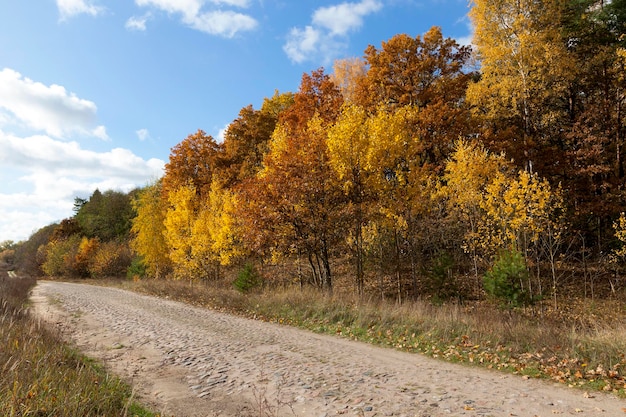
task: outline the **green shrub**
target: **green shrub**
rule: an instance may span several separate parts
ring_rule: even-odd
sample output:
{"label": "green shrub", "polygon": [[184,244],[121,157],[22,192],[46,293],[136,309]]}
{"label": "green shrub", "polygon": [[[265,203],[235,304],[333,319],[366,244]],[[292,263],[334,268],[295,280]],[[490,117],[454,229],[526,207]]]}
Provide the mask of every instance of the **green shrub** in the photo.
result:
{"label": "green shrub", "polygon": [[135,256],[132,260],[130,265],[127,269],[127,278],[133,280],[144,278],[146,275],[146,266],[143,257],[139,256]]}
{"label": "green shrub", "polygon": [[256,269],[252,263],[247,262],[244,267],[238,274],[236,279],[233,284],[236,289],[241,292],[244,293],[248,292],[255,288],[260,287],[262,283],[262,280]]}
{"label": "green shrub", "polygon": [[493,266],[485,275],[483,279],[484,288],[487,294],[503,303],[503,305],[511,307],[516,307],[529,304],[531,300],[528,293],[524,288],[524,283],[528,277],[528,273],[523,255],[518,250],[508,250],[500,253],[497,257]]}

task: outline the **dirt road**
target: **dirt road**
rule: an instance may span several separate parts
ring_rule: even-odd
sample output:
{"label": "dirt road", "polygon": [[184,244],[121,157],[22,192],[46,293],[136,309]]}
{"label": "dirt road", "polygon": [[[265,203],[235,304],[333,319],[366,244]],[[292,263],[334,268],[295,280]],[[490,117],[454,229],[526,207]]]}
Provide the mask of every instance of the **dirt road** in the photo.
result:
{"label": "dirt road", "polygon": [[59,327],[65,336],[87,354],[104,360],[109,368],[132,382],[141,401],[168,416],[276,416],[329,417],[337,415],[356,416],[499,416],[544,417],[558,415],[598,416],[625,416],[626,401],[597,393],[586,395],[580,391],[549,383],[435,360],[418,355],[399,352],[277,325],[245,319],[162,299],[140,295],[118,289],[76,284],[43,281],[33,291],[33,309],[41,317]]}

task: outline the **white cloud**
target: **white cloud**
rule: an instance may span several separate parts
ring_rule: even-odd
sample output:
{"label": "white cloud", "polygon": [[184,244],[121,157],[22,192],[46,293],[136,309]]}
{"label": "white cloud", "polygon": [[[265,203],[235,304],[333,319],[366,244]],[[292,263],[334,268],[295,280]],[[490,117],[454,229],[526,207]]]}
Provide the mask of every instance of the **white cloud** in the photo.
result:
{"label": "white cloud", "polygon": [[95,125],[97,107],[93,102],[78,98],[74,93],[68,93],[64,87],[54,84],[49,86],[30,80],[14,70],[6,68],[0,71],[0,127],[13,124],[37,131],[41,131],[56,138],[62,138],[77,134],[92,136],[107,140],[106,132],[104,127]]}
{"label": "white cloud", "polygon": [[[10,240],[18,242],[26,239],[35,231],[44,226],[55,222],[61,220],[61,218],[55,217],[48,212],[36,210],[31,211],[19,210],[13,208],[19,205],[22,207],[33,207],[33,205],[38,203],[37,198],[33,195],[8,195],[0,193],[0,213],[2,213],[2,219],[0,219],[0,226],[2,229],[0,235],[0,241]],[[4,209],[5,203],[10,203],[12,207],[9,209]],[[66,211],[71,212],[71,205]]]}
{"label": "white cloud", "polygon": [[60,14],[60,20],[65,20],[79,14],[86,14],[96,16],[104,11],[102,7],[92,4],[92,2],[88,0],[55,0]]}
{"label": "white cloud", "polygon": [[351,31],[355,30],[361,27],[363,23],[363,18],[369,14],[379,11],[382,7],[382,3],[376,0],[364,0],[359,3],[343,3],[338,5],[327,7],[323,7],[318,9],[314,12],[312,20],[314,24],[328,29],[332,35],[344,35]]}
{"label": "white cloud", "polygon": [[150,138],[150,134],[148,130],[148,129],[143,128],[136,131],[137,136],[140,141],[144,141]]}
{"label": "white cloud", "polygon": [[218,132],[215,138],[218,143],[224,143],[225,135],[228,130],[230,124],[231,123],[225,125],[225,126],[218,130]]}
{"label": "white cloud", "polygon": [[194,16],[192,20],[186,22],[190,27],[210,34],[223,36],[229,38],[233,37],[239,32],[253,30],[257,25],[257,21],[251,17],[247,15],[230,11],[212,11]]}
{"label": "white cloud", "polygon": [[116,148],[101,152],[85,149],[76,141],[68,141],[69,137],[78,134],[109,140],[105,126],[95,124],[97,106],[93,102],[81,99],[57,84],[49,86],[33,81],[10,69],[5,69],[0,72],[0,196],[0,241],[7,240],[19,241],[27,238],[34,230],[72,215],[73,200],[77,196],[88,196],[97,188],[102,190],[113,189],[127,191],[135,187],[144,185],[162,175],[165,163],[158,159],[145,160],[127,149]]}
{"label": "white cloud", "polygon": [[64,142],[42,135],[32,136],[24,138],[0,132],[0,161],[4,167],[10,166],[32,172],[40,172],[44,171],[54,176],[61,177],[69,176],[79,178],[105,177],[123,179],[127,182],[139,180],[145,178],[148,174],[152,175],[162,167],[163,161],[156,159],[145,160],[135,155],[129,150],[121,148],[115,148],[106,152],[97,152],[84,149],[76,142]]}
{"label": "white cloud", "polygon": [[313,13],[312,24],[307,26],[303,29],[293,28],[288,35],[283,49],[289,58],[296,63],[301,63],[308,60],[316,60],[321,59],[325,64],[330,62],[343,46],[347,39],[348,34],[360,28],[363,24],[364,17],[378,11],[383,7],[382,2],[375,0],[362,0],[355,3],[345,2],[337,5],[319,8]]}
{"label": "white cloud", "polygon": [[[250,0],[135,0],[136,4],[141,7],[151,7],[168,13],[174,15],[181,15],[181,22],[190,28],[210,34],[230,38],[241,32],[253,30],[257,27],[258,23],[254,18],[248,15],[230,10],[222,10],[221,6],[226,6],[244,8],[249,7]],[[207,3],[215,6],[205,11]]]}
{"label": "white cloud", "polygon": [[318,51],[321,35],[320,31],[310,26],[306,26],[304,29],[294,28],[290,31],[287,42],[284,46],[283,49],[292,61],[297,63],[301,63],[305,61]]}
{"label": "white cloud", "polygon": [[200,0],[135,0],[136,5],[142,7],[153,7],[171,14],[182,14],[184,18],[190,18],[197,15],[200,11],[203,2]]}
{"label": "white cloud", "polygon": [[150,17],[150,13],[147,13],[142,16],[138,17],[133,16],[126,21],[125,28],[129,30],[145,31],[146,29],[146,25],[147,21]]}
{"label": "white cloud", "polygon": [[250,6],[251,1],[249,0],[210,0],[210,2],[217,5],[221,5],[223,4],[225,5],[238,7],[242,8],[246,8]]}
{"label": "white cloud", "polygon": [[163,175],[164,161],[157,159],[144,160],[127,149],[115,148],[105,152],[96,152],[84,149],[76,142],[63,142],[44,135],[21,137],[0,131],[0,175],[11,179],[10,183],[18,184],[19,192],[5,192],[0,195],[0,240],[22,240],[27,238],[31,232],[50,223],[70,216],[74,197],[88,195],[97,188],[102,190],[113,189],[128,191],[137,186],[141,186]]}
{"label": "white cloud", "polygon": [[107,134],[105,126],[100,125],[91,131],[91,135],[106,141],[109,141],[110,139]]}

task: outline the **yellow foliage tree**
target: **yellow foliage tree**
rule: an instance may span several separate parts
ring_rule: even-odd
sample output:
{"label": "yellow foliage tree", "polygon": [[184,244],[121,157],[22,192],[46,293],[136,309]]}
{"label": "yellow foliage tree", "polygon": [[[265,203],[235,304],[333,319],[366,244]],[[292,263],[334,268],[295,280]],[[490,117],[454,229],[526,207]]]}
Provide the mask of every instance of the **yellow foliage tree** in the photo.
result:
{"label": "yellow foliage tree", "polygon": [[191,243],[192,256],[198,266],[202,266],[205,271],[213,264],[218,271],[217,265],[228,265],[236,258],[243,254],[243,249],[238,239],[237,230],[234,213],[237,202],[236,194],[230,190],[222,188],[215,179],[206,201],[193,225]]}
{"label": "yellow foliage tree", "polygon": [[420,110],[414,106],[403,106],[391,111],[383,107],[379,107],[377,112],[368,119],[366,128],[369,133],[370,148],[364,166],[367,171],[372,172],[372,186],[377,194],[377,206],[379,213],[379,229],[388,230],[392,236],[397,291],[399,302],[403,294],[401,269],[402,257],[408,256],[411,266],[413,287],[417,288],[417,244],[424,236],[425,230],[420,222],[430,209],[429,203],[432,183],[430,176],[432,172],[422,159],[423,142],[420,137],[416,137],[413,127]]}
{"label": "yellow foliage tree", "polygon": [[[520,171],[516,177],[507,177],[501,173],[497,173],[494,179],[486,188],[486,195],[482,206],[486,213],[483,233],[485,248],[505,248],[511,251],[518,251],[524,255],[528,261],[530,253],[534,252],[539,259],[542,249],[551,267],[553,284],[552,291],[556,308],[557,297],[556,254],[564,227],[563,215],[564,211],[564,202],[560,188],[553,189],[546,180],[526,171]],[[533,294],[530,279],[526,290],[529,294]]]}
{"label": "yellow foliage tree", "polygon": [[537,243],[545,229],[554,219],[555,210],[563,208],[563,199],[559,189],[553,190],[546,180],[526,171],[520,171],[516,178],[507,177],[502,173],[498,172],[486,189],[485,198],[482,202],[482,207],[485,211],[487,218],[487,223],[490,227],[491,233],[485,237],[492,242],[491,247],[506,247],[526,252],[530,244]]}
{"label": "yellow foliage tree", "polygon": [[372,143],[368,127],[368,116],[364,108],[351,104],[345,104],[338,120],[328,131],[327,144],[331,166],[336,172],[350,203],[349,209],[353,217],[353,230],[350,235],[356,270],[357,293],[362,294],[364,286],[364,274],[363,265],[364,261],[362,228],[368,221],[364,204],[373,200],[374,194],[371,189],[371,178],[375,172],[370,162],[372,149]]}
{"label": "yellow foliage tree", "polygon": [[244,248],[240,241],[239,225],[235,218],[236,208],[239,203],[237,194],[230,190],[226,189],[222,189],[214,186],[209,196],[210,203],[213,208],[211,235],[213,242],[213,250],[216,254],[221,265],[227,265],[231,264],[233,260],[245,254]]}
{"label": "yellow foliage tree", "polygon": [[133,200],[132,205],[136,215],[133,219],[131,232],[132,236],[130,244],[132,250],[141,257],[146,270],[149,275],[158,278],[167,273],[171,266],[169,255],[168,245],[164,234],[165,230],[164,219],[165,221],[166,208],[162,198],[161,181],[157,181],[141,190]]}
{"label": "yellow foliage tree", "polygon": [[481,145],[474,142],[460,141],[456,143],[454,153],[446,165],[442,183],[435,197],[444,198],[448,210],[454,221],[460,223],[464,229],[464,250],[472,255],[475,277],[478,278],[478,265],[479,255],[482,238],[482,224],[484,220],[483,203],[487,186],[498,172],[505,170],[507,166],[503,156],[491,154]]}
{"label": "yellow foliage tree", "polygon": [[445,199],[448,211],[453,218],[460,220],[464,228],[464,250],[472,255],[475,274],[478,279],[479,259],[489,261],[502,250],[518,251],[526,257],[533,251],[538,259],[540,255],[545,256],[552,268],[552,278],[556,282],[556,254],[564,227],[563,215],[564,211],[564,203],[561,189],[551,187],[548,181],[526,171],[519,171],[516,175],[502,155],[493,155],[479,144],[460,141],[456,145],[454,154],[446,166],[443,185],[439,188],[438,197]]}
{"label": "yellow foliage tree", "polygon": [[175,279],[182,279],[186,278],[192,281],[195,277],[196,267],[196,263],[193,256],[192,236],[194,223],[197,217],[197,211],[196,190],[194,185],[190,183],[189,184],[181,186],[169,193],[168,198],[169,207],[167,210],[164,221],[165,230],[164,235],[169,248],[169,256],[173,265],[174,275]]}
{"label": "yellow foliage tree", "polygon": [[91,269],[90,267],[94,259],[94,258],[100,247],[100,242],[98,238],[89,238],[82,236],[74,261],[74,268],[79,275],[85,277],[91,275]]}
{"label": "yellow foliage tree", "polygon": [[[476,110],[476,115],[498,130],[509,132],[505,138],[489,145],[492,149],[503,150],[520,164],[532,170],[532,163],[543,172],[554,164],[556,156],[548,153],[551,149],[549,141],[557,139],[564,125],[568,123],[568,106],[571,82],[575,73],[575,64],[567,50],[566,43],[563,39],[562,22],[564,1],[556,0],[472,0],[470,15],[475,29],[473,41],[481,64],[481,76],[479,82],[468,85],[467,98]],[[511,128],[516,129],[512,134],[518,140],[512,140]]]}

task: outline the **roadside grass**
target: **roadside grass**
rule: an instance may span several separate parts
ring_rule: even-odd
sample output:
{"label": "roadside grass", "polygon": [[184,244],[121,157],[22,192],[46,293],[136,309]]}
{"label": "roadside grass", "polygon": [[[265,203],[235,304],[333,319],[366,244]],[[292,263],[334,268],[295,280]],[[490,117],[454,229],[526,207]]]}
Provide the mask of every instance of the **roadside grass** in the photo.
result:
{"label": "roadside grass", "polygon": [[108,373],[101,365],[83,356],[62,342],[59,336],[29,315],[25,307],[30,290],[35,283],[35,279],[23,278],[0,278],[0,408],[3,417],[42,417],[47,416],[62,417],[89,416],[108,417],[158,417],[134,401],[131,387]]}
{"label": "roadside grass", "polygon": [[586,390],[588,394],[599,390],[626,397],[626,314],[624,303],[618,300],[609,299],[593,303],[580,299],[563,300],[565,307],[554,311],[548,303],[517,310],[504,310],[486,302],[435,305],[427,301],[412,301],[399,305],[391,301],[366,300],[343,294],[328,295],[315,290],[285,289],[273,289],[243,294],[234,290],[229,282],[191,285],[187,282],[145,280],[136,282],[124,281],[123,286],[129,289],[256,319],[293,326],[438,358],[449,361],[488,368],[520,375],[525,378],[544,378]]}

